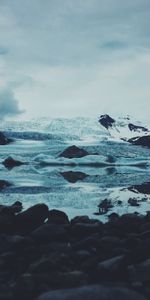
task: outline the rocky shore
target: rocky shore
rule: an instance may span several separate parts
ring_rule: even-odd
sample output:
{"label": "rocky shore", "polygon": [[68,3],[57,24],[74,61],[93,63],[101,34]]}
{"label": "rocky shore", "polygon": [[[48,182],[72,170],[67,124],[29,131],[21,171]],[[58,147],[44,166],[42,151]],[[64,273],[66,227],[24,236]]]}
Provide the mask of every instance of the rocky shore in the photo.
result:
{"label": "rocky shore", "polygon": [[146,215],[130,214],[119,216],[114,213],[110,215],[108,220],[105,224],[96,219],[91,219],[87,216],[79,216],[69,220],[67,215],[63,212],[58,210],[49,210],[45,204],[40,204],[33,206],[27,210],[22,212],[22,205],[19,201],[10,206],[0,206],[0,300],[15,300],[19,299],[38,300],[65,300],[69,299],[80,300],[85,298],[89,300],[127,300],[133,299],[139,300],[150,299],[150,211]]}

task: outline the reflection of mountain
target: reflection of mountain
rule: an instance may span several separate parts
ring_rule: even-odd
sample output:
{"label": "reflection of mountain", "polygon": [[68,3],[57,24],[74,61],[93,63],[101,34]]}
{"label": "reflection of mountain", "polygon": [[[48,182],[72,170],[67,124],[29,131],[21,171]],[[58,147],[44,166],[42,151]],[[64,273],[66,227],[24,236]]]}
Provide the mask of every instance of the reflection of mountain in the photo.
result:
{"label": "reflection of mountain", "polygon": [[79,172],[70,171],[66,172],[62,172],[60,173],[64,178],[65,179],[69,182],[72,183],[76,183],[77,181],[81,181],[85,179],[88,175],[82,172]]}

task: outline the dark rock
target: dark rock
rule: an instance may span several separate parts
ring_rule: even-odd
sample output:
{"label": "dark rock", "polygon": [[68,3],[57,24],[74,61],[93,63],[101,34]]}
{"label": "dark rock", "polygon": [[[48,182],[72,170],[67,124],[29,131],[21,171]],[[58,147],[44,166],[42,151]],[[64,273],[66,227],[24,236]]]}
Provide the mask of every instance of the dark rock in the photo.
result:
{"label": "dark rock", "polygon": [[71,146],[64,150],[59,156],[62,157],[68,158],[70,159],[75,158],[79,158],[89,155],[89,154],[86,150],[76,147],[78,146],[72,145],[74,146]]}
{"label": "dark rock", "polygon": [[145,282],[145,281],[150,283],[150,259],[147,260],[141,263],[136,265],[132,265],[128,267],[129,277],[132,282]]}
{"label": "dark rock", "polygon": [[69,171],[67,172],[63,172],[59,173],[64,177],[64,180],[65,178],[68,182],[75,183],[80,180],[84,180],[88,175],[82,172],[79,172]]}
{"label": "dark rock", "polygon": [[85,215],[86,216],[78,216],[74,217],[71,221],[71,224],[82,223],[90,223],[90,218],[89,217]]}
{"label": "dark rock", "polygon": [[83,237],[81,236],[87,236],[100,231],[100,224],[98,223],[93,224],[83,223],[78,223],[74,224],[71,228],[71,233],[76,236],[81,237],[79,236]]}
{"label": "dark rock", "polygon": [[62,211],[58,210],[53,209],[55,210],[50,210],[48,213],[48,223],[51,224],[69,224],[69,220],[67,214]]}
{"label": "dark rock", "polygon": [[6,188],[11,186],[12,184],[9,182],[5,180],[0,180],[0,191]]}
{"label": "dark rock", "polygon": [[128,126],[131,132],[132,131],[139,131],[148,132],[148,129],[142,126],[138,126],[131,123],[129,123]]}
{"label": "dark rock", "polygon": [[68,238],[67,233],[64,227],[60,225],[48,224],[44,224],[35,230],[31,233],[31,237],[37,241],[42,243],[47,243],[57,241],[61,242],[63,241],[67,241]]}
{"label": "dark rock", "polygon": [[146,194],[150,194],[150,182],[145,182],[145,183],[138,185],[134,185],[128,188],[128,190],[133,191],[131,192]]}
{"label": "dark rock", "polygon": [[101,279],[102,278],[104,280],[112,279],[112,280],[116,279],[116,278],[121,280],[122,276],[124,278],[126,274],[126,270],[125,257],[124,255],[119,255],[121,256],[114,257],[104,261],[100,262],[97,267],[98,273]]}
{"label": "dark rock", "polygon": [[9,157],[3,161],[3,164],[6,168],[11,169],[18,166],[24,165],[25,163],[14,159],[11,157]]}
{"label": "dark rock", "polygon": [[111,200],[105,199],[98,205],[99,209],[99,214],[104,214],[108,212],[109,210],[109,208],[110,210],[113,206],[111,202]]}
{"label": "dark rock", "polygon": [[73,289],[67,289],[55,291],[50,291],[42,295],[35,300],[81,300],[85,299],[90,300],[146,300],[145,296],[142,295],[130,289],[123,287],[101,286],[103,285],[93,285],[89,286],[85,286]]}
{"label": "dark rock", "polygon": [[135,198],[129,198],[128,202],[131,206],[135,206],[136,207],[140,205],[138,202],[139,201]]}
{"label": "dark rock", "polygon": [[101,115],[99,119],[99,123],[107,129],[108,129],[114,125],[115,121],[114,119],[109,116],[110,115],[104,114],[106,115]]}
{"label": "dark rock", "polygon": [[6,145],[12,142],[12,140],[8,138],[1,132],[0,133],[0,145]]}
{"label": "dark rock", "polygon": [[15,214],[21,212],[21,211],[23,207],[22,208],[22,203],[20,201],[16,201],[13,205],[9,206],[5,205],[0,205],[0,214],[6,215],[11,214]]}
{"label": "dark rock", "polygon": [[128,142],[134,145],[144,146],[150,148],[150,135],[146,135],[148,136],[136,137],[132,138],[128,140]]}
{"label": "dark rock", "polygon": [[21,232],[27,232],[33,230],[38,227],[41,226],[48,217],[48,209],[47,205],[43,204],[38,204],[36,205],[35,205],[25,211],[21,213],[16,216],[16,224]]}

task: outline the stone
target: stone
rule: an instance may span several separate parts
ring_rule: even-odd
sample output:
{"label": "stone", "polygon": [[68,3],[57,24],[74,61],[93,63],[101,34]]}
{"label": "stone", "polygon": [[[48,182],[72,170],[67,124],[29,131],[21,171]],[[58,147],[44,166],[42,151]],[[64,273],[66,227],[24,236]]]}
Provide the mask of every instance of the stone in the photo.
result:
{"label": "stone", "polygon": [[31,231],[40,226],[41,226],[48,217],[48,209],[47,205],[43,204],[38,204],[33,206],[21,213],[16,216],[16,224],[18,227],[19,231],[23,232],[27,232]]}
{"label": "stone", "polygon": [[48,213],[48,222],[46,223],[53,224],[68,224],[70,223],[67,214],[62,211],[53,209],[54,210],[50,210]]}
{"label": "stone", "polygon": [[107,129],[111,128],[115,123],[115,120],[112,118],[107,114],[103,115],[101,115],[99,119],[99,123],[104,127]]}
{"label": "stone", "polygon": [[3,134],[5,133],[0,132],[0,145],[6,145],[12,142],[12,140],[8,138]]}
{"label": "stone", "polygon": [[65,241],[69,238],[68,237],[67,233],[64,227],[60,225],[48,224],[44,224],[35,230],[31,233],[31,237],[38,242],[43,243],[47,243],[56,241],[63,242],[61,241]]}
{"label": "stone", "polygon": [[134,145],[144,146],[145,147],[150,148],[150,135],[146,135],[146,136],[139,137],[135,137],[128,140],[128,142]]}
{"label": "stone", "polygon": [[2,162],[2,163],[7,169],[11,169],[18,166],[24,165],[25,163],[18,160],[13,159],[12,157],[9,157]]}
{"label": "stone", "polygon": [[132,282],[143,282],[148,281],[150,285],[150,259],[148,259],[143,262],[139,264],[133,265],[128,266],[129,277]]}
{"label": "stone", "polygon": [[78,146],[72,145],[74,146],[71,146],[64,150],[59,156],[61,157],[70,158],[68,159],[77,158],[81,158],[90,154],[85,150],[77,147]]}
{"label": "stone", "polygon": [[81,300],[85,299],[90,300],[146,300],[147,298],[139,293],[127,288],[119,286],[119,287],[106,286],[98,285],[92,285],[88,286],[83,286],[78,288],[72,289],[64,289],[56,291],[50,291],[38,297],[36,300]]}

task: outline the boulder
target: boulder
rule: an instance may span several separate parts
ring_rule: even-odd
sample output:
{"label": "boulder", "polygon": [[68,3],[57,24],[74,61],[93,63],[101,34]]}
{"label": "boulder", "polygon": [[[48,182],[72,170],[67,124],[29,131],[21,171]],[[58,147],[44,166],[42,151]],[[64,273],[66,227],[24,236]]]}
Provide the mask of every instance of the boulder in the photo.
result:
{"label": "boulder", "polygon": [[3,164],[6,168],[11,169],[15,167],[20,166],[24,164],[25,164],[25,163],[18,160],[13,159],[12,157],[9,157],[3,161]]}
{"label": "boulder", "polygon": [[69,220],[67,214],[62,211],[53,209],[54,210],[50,210],[48,213],[48,222],[46,223],[53,224],[69,224]]}
{"label": "boulder", "polygon": [[148,259],[143,262],[139,264],[133,265],[132,265],[128,267],[129,277],[132,282],[149,282],[150,285],[150,259]]}
{"label": "boulder", "polygon": [[66,230],[62,225],[48,224],[44,224],[35,230],[31,233],[31,237],[36,241],[40,243],[46,243],[58,241],[60,242],[69,240],[68,239],[68,236]]}
{"label": "boulder", "polygon": [[144,146],[150,148],[150,135],[146,135],[146,136],[139,137],[135,137],[128,140],[128,142],[134,145]]}
{"label": "boulder", "polygon": [[127,288],[121,286],[117,287],[108,286],[96,285],[93,285],[89,286],[83,286],[78,288],[72,289],[64,289],[56,291],[50,291],[42,295],[35,300],[81,300],[85,299],[90,300],[146,300],[146,297],[142,295],[139,293]]}
{"label": "boulder", "polygon": [[106,113],[105,115],[101,115],[99,119],[99,123],[104,127],[107,129],[111,128],[114,124],[115,122],[115,120],[108,115]]}
{"label": "boulder", "polygon": [[71,159],[74,158],[81,158],[90,154],[85,150],[81,148],[76,147],[78,146],[72,145],[74,146],[71,146],[64,150],[59,156],[59,157],[63,157]]}
{"label": "boulder", "polygon": [[28,232],[33,230],[42,225],[44,222],[48,217],[48,209],[47,205],[43,204],[38,204],[36,205],[35,205],[25,211],[21,213],[16,216],[16,225],[18,226],[18,230],[22,232]]}
{"label": "boulder", "polygon": [[66,171],[68,172],[62,172],[60,173],[64,178],[65,179],[69,182],[72,183],[76,183],[77,181],[84,180],[88,175],[82,172]]}
{"label": "boulder", "polygon": [[21,212],[21,211],[23,207],[22,208],[22,203],[20,201],[16,201],[15,203],[9,206],[5,205],[0,205],[0,214],[6,215],[7,214],[15,214]]}
{"label": "boulder", "polygon": [[12,142],[12,140],[8,138],[1,132],[0,133],[0,145],[6,145]]}
{"label": "boulder", "polygon": [[0,191],[6,188],[11,186],[12,184],[9,182],[5,180],[0,180]]}
{"label": "boulder", "polygon": [[125,257],[124,255],[120,255],[106,260],[99,263],[98,264],[97,268],[100,278],[108,280],[109,279],[120,279],[125,276],[125,271],[126,267],[125,262]]}
{"label": "boulder", "polygon": [[134,185],[129,187],[128,190],[133,191],[131,192],[146,194],[150,194],[150,182],[145,182],[145,183],[138,185]]}

